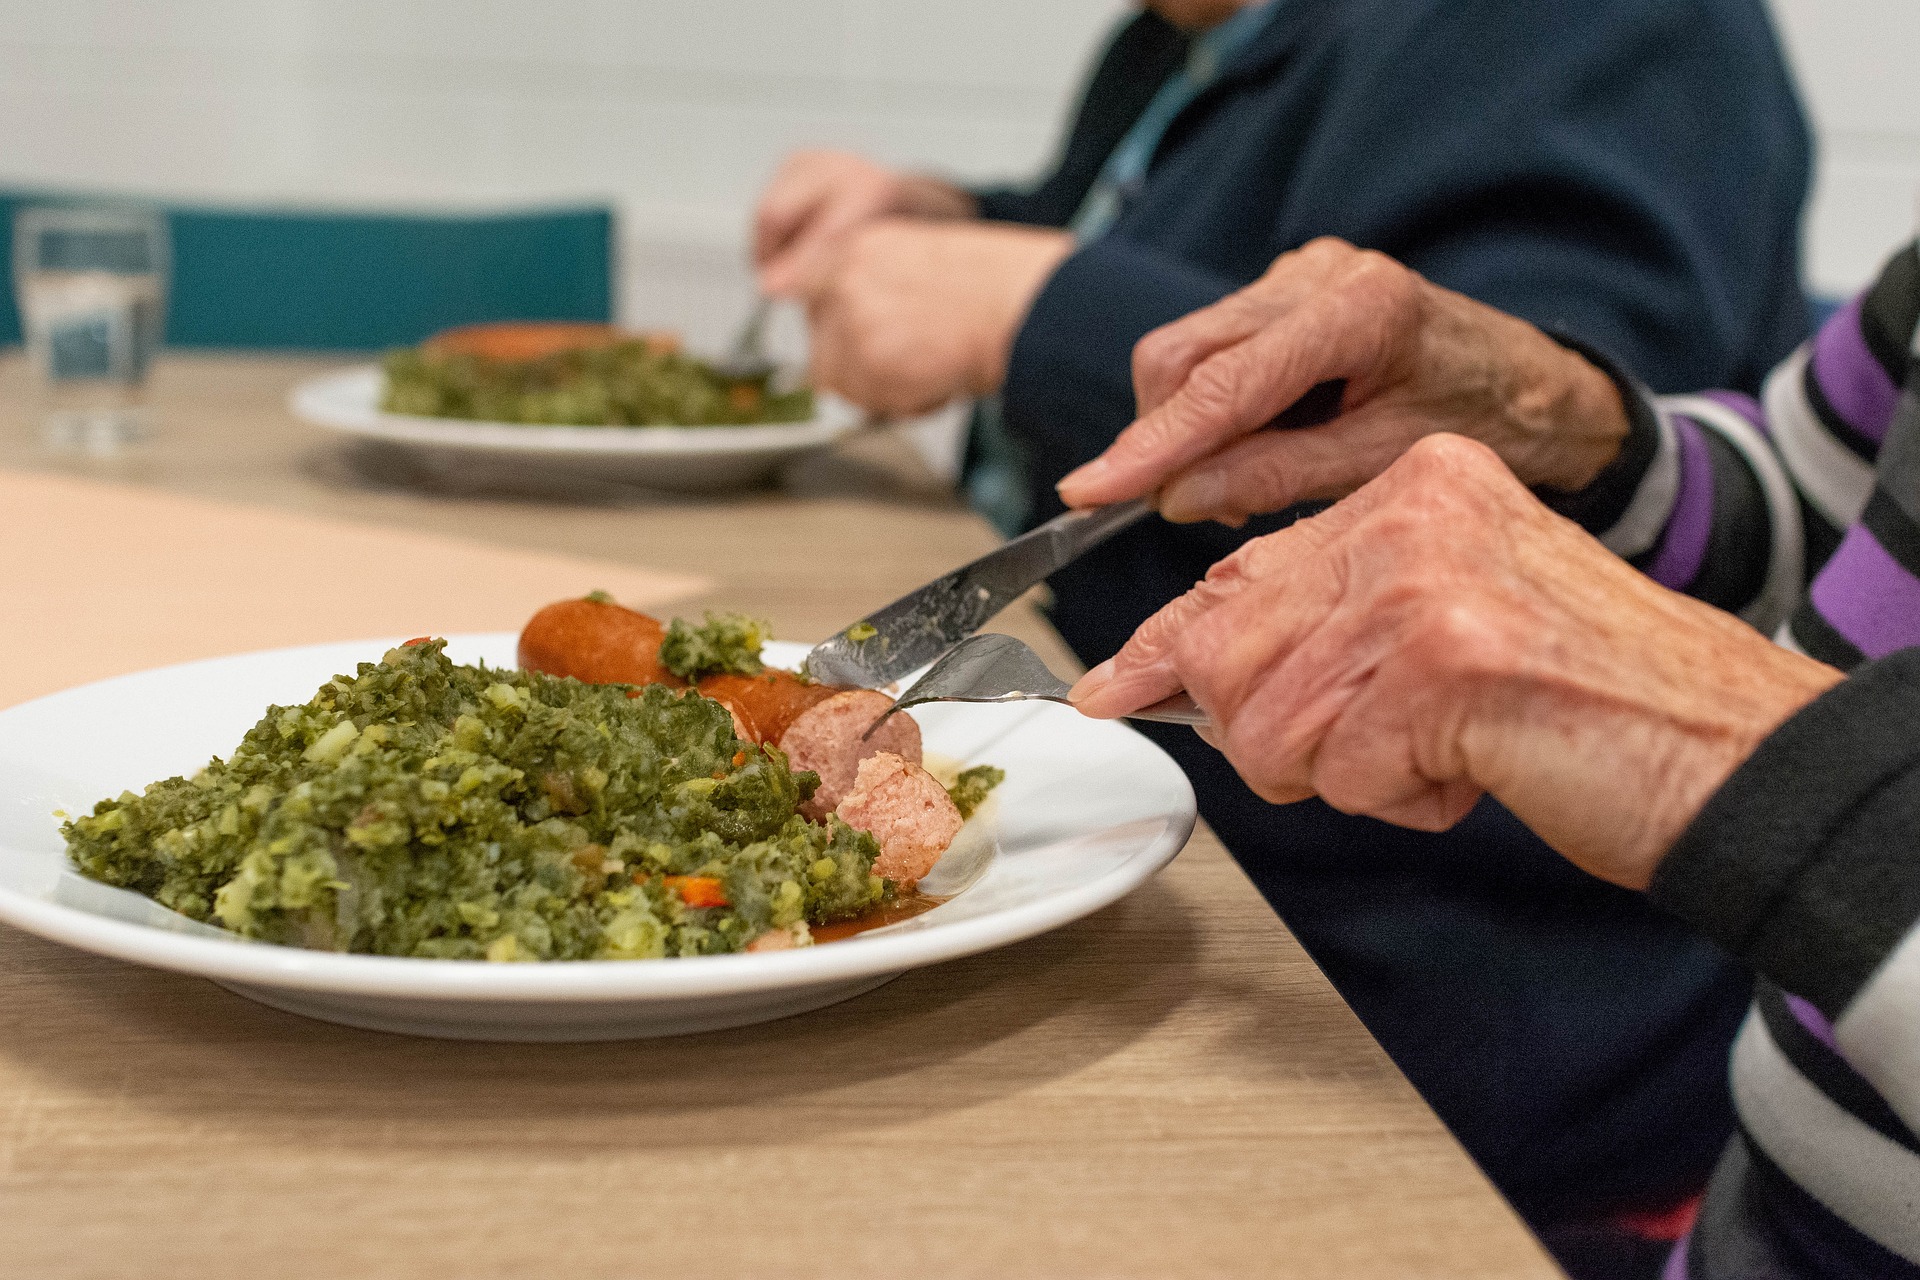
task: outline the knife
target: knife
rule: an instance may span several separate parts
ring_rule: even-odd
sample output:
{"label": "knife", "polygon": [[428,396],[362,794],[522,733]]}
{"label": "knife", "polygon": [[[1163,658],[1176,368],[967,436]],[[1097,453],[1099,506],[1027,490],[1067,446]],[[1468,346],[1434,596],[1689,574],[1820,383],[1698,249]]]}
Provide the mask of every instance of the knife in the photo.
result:
{"label": "knife", "polygon": [[1067,512],[1006,543],[994,551],[923,586],[833,635],[810,651],[803,668],[818,682],[846,687],[879,688],[931,662],[977,630],[1026,591],[1095,546],[1141,520],[1152,510],[1145,498],[1103,507]]}

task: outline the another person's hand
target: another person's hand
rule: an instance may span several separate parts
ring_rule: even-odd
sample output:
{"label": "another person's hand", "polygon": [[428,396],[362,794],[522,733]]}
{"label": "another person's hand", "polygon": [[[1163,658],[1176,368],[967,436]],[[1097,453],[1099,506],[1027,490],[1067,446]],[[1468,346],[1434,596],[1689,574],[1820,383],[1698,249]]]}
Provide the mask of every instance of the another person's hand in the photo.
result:
{"label": "another person's hand", "polygon": [[753,254],[762,291],[771,296],[795,298],[815,283],[849,234],[871,220],[893,214],[936,218],[971,218],[978,212],[973,195],[940,179],[890,170],[849,152],[807,149],[789,156],[762,192],[755,216]]}
{"label": "another person's hand", "polygon": [[[1071,506],[1099,505],[1155,493],[1161,514],[1175,521],[1219,520],[1231,524],[1305,500],[1340,497],[1382,472],[1417,439],[1440,431],[1485,442],[1527,485],[1582,489],[1615,457],[1630,428],[1617,389],[1603,371],[1525,322],[1431,283],[1386,256],[1324,238],[1279,258],[1258,282],[1143,337],[1133,355],[1139,418],[1099,457],[1061,481],[1060,495]],[[1324,425],[1296,430],[1261,430],[1317,384],[1339,379],[1346,380],[1340,415]]]}
{"label": "another person's hand", "polygon": [[957,397],[993,393],[1003,381],[1012,343],[1034,298],[1073,244],[1067,233],[1008,224],[887,218],[872,222],[850,235],[807,298],[813,381],[882,416],[910,416],[931,411]]}
{"label": "another person's hand", "polygon": [[1657,585],[1540,503],[1485,446],[1442,434],[1420,441],[1373,482],[1322,514],[1243,545],[1194,589],[1148,620],[1119,654],[1083,679],[1072,696],[1087,715],[1117,717],[1185,687],[1214,720],[1209,737],[1259,795],[1279,804],[1317,795],[1338,809],[1429,831],[1447,828],[1490,792],[1570,861],[1612,882],[1641,889],[1668,848],[1739,763],[1788,716],[1842,677],[1834,669],[1775,645],[1732,616]]}

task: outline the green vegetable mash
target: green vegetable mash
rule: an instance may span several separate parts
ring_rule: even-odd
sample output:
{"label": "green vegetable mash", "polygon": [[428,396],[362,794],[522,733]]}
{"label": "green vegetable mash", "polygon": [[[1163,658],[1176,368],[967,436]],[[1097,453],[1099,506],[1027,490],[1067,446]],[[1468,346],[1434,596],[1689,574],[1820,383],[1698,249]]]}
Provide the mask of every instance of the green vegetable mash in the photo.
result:
{"label": "green vegetable mash", "polygon": [[809,389],[775,390],[769,376],[745,380],[724,377],[707,363],[680,353],[658,351],[639,339],[601,347],[566,351],[528,361],[508,361],[460,353],[438,353],[416,348],[394,350],[385,357],[386,388],[381,407],[389,413],[529,424],[640,426],[669,425],[735,425],[806,421],[814,415],[813,398]]}
{"label": "green vegetable mash", "polygon": [[970,819],[992,790],[1005,780],[1005,770],[989,765],[978,765],[961,771],[947,789],[949,795],[963,819]]}
{"label": "green vegetable mash", "polygon": [[660,646],[659,657],[662,664],[680,678],[691,681],[707,675],[725,673],[756,676],[764,669],[760,655],[765,641],[771,637],[771,624],[741,614],[708,612],[703,625],[697,627],[680,618],[672,619]]}
{"label": "green vegetable mash", "polygon": [[[510,959],[650,958],[736,951],[766,930],[855,916],[891,894],[891,885],[871,873],[879,847],[836,818],[820,826],[795,813],[818,779],[791,771],[782,753],[735,738],[728,710],[701,696],[453,664],[437,640],[398,649],[332,680],[301,706],[270,708],[228,759],[105,802],[63,826],[72,861],[91,878],[141,892],[182,913],[256,939],[314,948],[419,957]],[[696,895],[677,876],[707,877]],[[719,892],[728,905],[691,908]]]}

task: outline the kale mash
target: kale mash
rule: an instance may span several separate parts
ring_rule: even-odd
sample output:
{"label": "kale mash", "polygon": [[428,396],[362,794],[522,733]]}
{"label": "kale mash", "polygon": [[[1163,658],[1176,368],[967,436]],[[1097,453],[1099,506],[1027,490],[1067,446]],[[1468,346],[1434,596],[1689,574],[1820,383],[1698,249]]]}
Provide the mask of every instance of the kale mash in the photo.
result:
{"label": "kale mash", "polygon": [[271,707],[228,759],[99,804],[63,826],[71,859],[85,876],[146,894],[178,912],[259,940],[313,948],[401,956],[497,960],[645,958],[735,952],[763,933],[856,916],[892,897],[892,884],[871,874],[878,845],[837,818],[815,825],[795,811],[818,783],[814,774],[792,772],[781,752],[737,739],[729,712],[715,701],[657,686],[588,685],[569,678],[452,664],[439,640],[413,643],[328,682],[303,706]]}
{"label": "kale mash", "polygon": [[382,409],[388,413],[527,424],[600,426],[741,425],[806,421],[814,415],[813,395],[809,389],[776,390],[770,375],[746,379],[726,377],[706,362],[635,339],[555,353],[532,360],[503,360],[473,354],[413,348],[392,351],[384,358],[385,386]]}
{"label": "kale mash", "polygon": [[697,627],[677,617],[671,620],[659,649],[660,664],[682,679],[693,680],[713,674],[758,675],[765,669],[761,657],[765,641],[772,636],[770,623],[741,614],[707,612],[704,624]]}

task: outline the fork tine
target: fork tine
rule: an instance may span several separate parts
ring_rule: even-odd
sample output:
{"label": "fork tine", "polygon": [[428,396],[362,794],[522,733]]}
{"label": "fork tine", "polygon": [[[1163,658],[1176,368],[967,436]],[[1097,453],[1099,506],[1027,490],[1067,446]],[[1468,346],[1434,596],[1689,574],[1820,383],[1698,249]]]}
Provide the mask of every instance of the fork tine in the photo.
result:
{"label": "fork tine", "polygon": [[[935,662],[861,737],[865,740],[895,713],[914,706],[943,701],[986,703],[1039,699],[1068,704],[1069,685],[1055,676],[1036,653],[1015,637],[997,633],[979,633],[959,643]],[[1181,693],[1132,714],[1129,718],[1201,726],[1211,722],[1186,693]]]}

